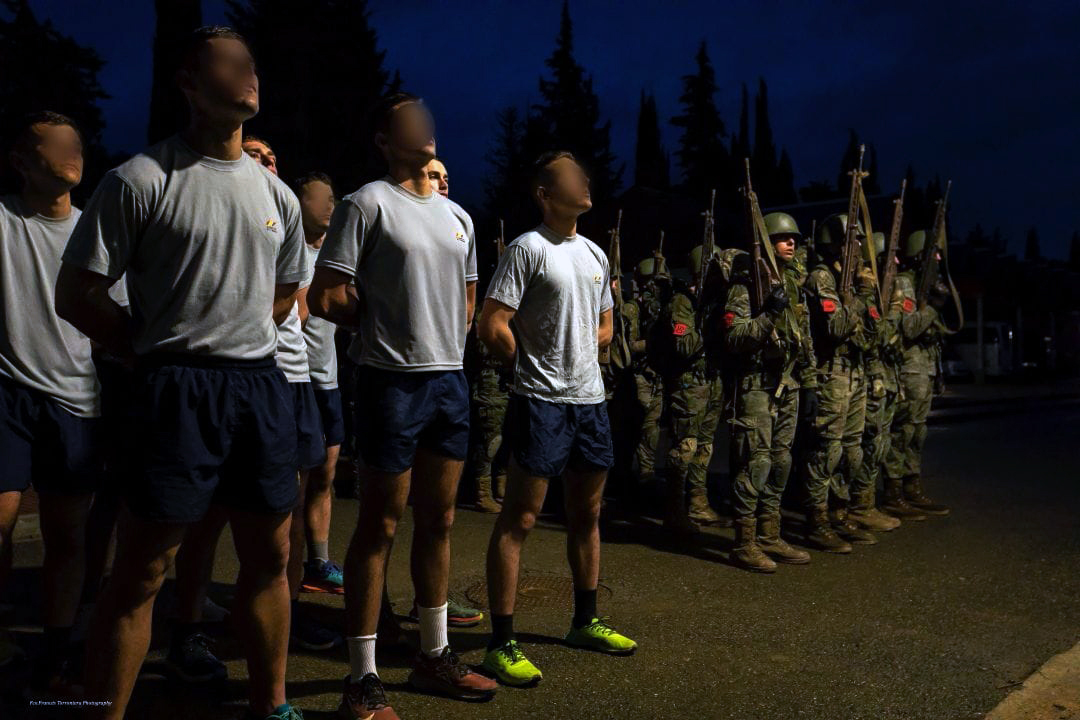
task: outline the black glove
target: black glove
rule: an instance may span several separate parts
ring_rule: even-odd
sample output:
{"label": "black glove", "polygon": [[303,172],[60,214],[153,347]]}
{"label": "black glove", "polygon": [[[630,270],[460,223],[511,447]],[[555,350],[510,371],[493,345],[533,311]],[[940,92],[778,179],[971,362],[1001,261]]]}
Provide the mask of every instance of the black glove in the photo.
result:
{"label": "black glove", "polygon": [[803,388],[801,400],[801,413],[804,419],[811,423],[815,421],[818,411],[819,405],[817,391],[813,388]]}
{"label": "black glove", "polygon": [[790,304],[786,291],[782,285],[776,285],[763,301],[762,311],[771,314],[777,314],[788,308]]}
{"label": "black glove", "polygon": [[949,289],[940,281],[931,288],[928,296],[928,300],[931,306],[940,311],[945,305],[949,297]]}

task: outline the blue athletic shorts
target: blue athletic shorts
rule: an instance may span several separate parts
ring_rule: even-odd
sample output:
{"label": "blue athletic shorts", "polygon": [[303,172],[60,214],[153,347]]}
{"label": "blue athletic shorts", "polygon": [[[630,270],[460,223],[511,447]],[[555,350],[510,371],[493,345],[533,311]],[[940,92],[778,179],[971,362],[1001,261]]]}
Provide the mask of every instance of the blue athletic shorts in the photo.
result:
{"label": "blue athletic shorts", "polygon": [[610,426],[605,403],[583,405],[553,403],[511,393],[504,422],[503,439],[519,465],[533,475],[545,477],[560,476],[568,466],[582,472],[610,469],[614,463]]}
{"label": "blue athletic shorts", "polygon": [[324,443],[327,448],[341,445],[345,439],[345,429],[340,388],[326,389],[313,387],[316,402],[320,418]]}
{"label": "blue athletic shorts", "polygon": [[100,439],[101,419],[78,417],[64,409],[48,395],[15,382],[5,377],[0,377],[0,492],[23,492],[32,485],[39,492],[53,492],[63,494],[85,494],[95,492],[102,478],[103,459]]}
{"label": "blue athletic shorts", "polygon": [[192,356],[158,355],[143,358],[137,371],[135,408],[137,433],[131,447],[138,457],[138,469],[125,493],[131,512],[146,520],[189,523],[201,520],[212,501],[233,510],[270,514],[289,513],[298,501],[297,430],[291,389],[272,358],[244,361]]}
{"label": "blue athletic shorts", "polygon": [[326,445],[323,439],[323,431],[318,402],[312,382],[289,383],[293,396],[294,415],[297,428],[297,444],[298,468],[307,469],[321,466],[326,460]]}
{"label": "blue athletic shorts", "polygon": [[417,448],[422,447],[440,456],[463,461],[468,453],[469,425],[469,395],[468,384],[462,371],[404,372],[361,366],[359,375],[356,424],[358,449],[366,466],[383,472],[400,473],[412,467]]}

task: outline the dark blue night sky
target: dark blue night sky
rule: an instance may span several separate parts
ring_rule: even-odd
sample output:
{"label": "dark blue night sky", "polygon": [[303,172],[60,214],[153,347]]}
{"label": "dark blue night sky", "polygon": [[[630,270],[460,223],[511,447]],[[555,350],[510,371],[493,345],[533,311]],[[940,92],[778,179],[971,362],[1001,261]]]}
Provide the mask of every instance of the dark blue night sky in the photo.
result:
{"label": "dark blue night sky", "polygon": [[[592,73],[604,116],[612,120],[614,151],[628,163],[624,181],[631,180],[638,100],[642,88],[655,92],[663,118],[676,114],[681,76],[691,71],[698,42],[707,40],[720,88],[719,102],[730,129],[736,124],[741,83],[754,87],[760,74],[768,81],[775,140],[792,154],[797,184],[835,177],[850,126],[878,149],[882,189],[892,192],[910,160],[921,183],[934,173],[953,180],[954,228],[962,232],[978,221],[988,230],[1001,225],[1012,252],[1022,252],[1025,228],[1038,226],[1044,254],[1061,257],[1067,252],[1068,236],[1080,227],[1080,52],[1080,3],[1075,1],[997,2],[908,0],[902,3],[854,2],[727,2],[571,0],[578,60]],[[537,80],[554,45],[561,2],[372,0],[372,18],[391,69],[400,68],[406,89],[425,96],[437,115],[440,152],[448,159],[453,195],[468,203],[479,203],[496,110],[511,103],[522,107],[537,96]],[[35,12],[81,42],[95,47],[107,62],[100,80],[112,97],[105,105],[107,147],[113,150],[139,151],[145,138],[154,14],[152,0],[33,0]],[[224,0],[203,0],[206,22],[224,22]],[[665,128],[668,150],[675,147],[675,128]]]}

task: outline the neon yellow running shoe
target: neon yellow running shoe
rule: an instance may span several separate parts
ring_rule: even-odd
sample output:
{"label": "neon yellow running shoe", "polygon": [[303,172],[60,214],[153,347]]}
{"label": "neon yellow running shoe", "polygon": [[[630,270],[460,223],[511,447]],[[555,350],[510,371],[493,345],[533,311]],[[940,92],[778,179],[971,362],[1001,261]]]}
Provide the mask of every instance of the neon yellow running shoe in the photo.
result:
{"label": "neon yellow running shoe", "polygon": [[585,648],[611,654],[625,655],[633,653],[637,647],[637,643],[616,631],[608,622],[608,618],[594,618],[590,623],[580,628],[572,628],[566,636],[565,642],[572,647]]}
{"label": "neon yellow running shoe", "polygon": [[494,649],[488,650],[481,667],[491,673],[501,682],[507,685],[519,687],[526,686],[538,683],[542,678],[542,674],[538,668],[525,657],[516,640],[512,640],[502,646]]}

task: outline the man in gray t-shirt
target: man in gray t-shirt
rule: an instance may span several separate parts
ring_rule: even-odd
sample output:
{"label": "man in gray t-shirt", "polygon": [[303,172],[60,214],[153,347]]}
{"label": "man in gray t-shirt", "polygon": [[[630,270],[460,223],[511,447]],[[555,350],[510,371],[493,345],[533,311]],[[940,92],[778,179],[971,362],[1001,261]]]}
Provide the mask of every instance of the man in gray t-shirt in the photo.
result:
{"label": "man in gray t-shirt", "polygon": [[[97,488],[101,466],[99,383],[92,363],[90,340],[55,313],[53,297],[62,251],[80,214],[71,204],[70,190],[81,181],[83,164],[81,136],[69,117],[41,111],[25,117],[11,152],[12,164],[23,180],[20,194],[0,197],[0,591],[10,569],[12,535],[23,493],[32,485],[39,495],[45,556],[42,572],[46,593],[43,604],[46,653],[34,675],[34,684],[58,685],[67,681],[65,666],[85,569],[84,532],[92,494]],[[14,652],[9,641],[0,636],[0,656],[11,657]]]}
{"label": "man in gray t-shirt", "polygon": [[504,427],[503,439],[511,453],[507,497],[493,531],[487,558],[489,595],[493,632],[483,666],[507,684],[522,685],[540,680],[541,672],[523,656],[513,635],[513,615],[522,547],[536,515],[540,514],[550,477],[564,475],[569,557],[575,586],[574,614],[566,643],[614,654],[632,653],[637,645],[599,618],[596,606],[600,552],[598,523],[603,487],[614,458],[597,354],[613,337],[608,259],[596,245],[576,232],[578,217],[591,208],[588,177],[570,153],[554,152],[542,155],[535,163],[530,191],[543,214],[543,225],[519,237],[507,247],[492,278],[479,324],[480,337],[490,351],[514,367],[514,379]]}
{"label": "man in gray t-shirt", "polygon": [[433,191],[425,168],[434,155],[434,122],[420,99],[401,92],[384,98],[374,111],[375,140],[389,166],[389,175],[345,197],[336,208],[318,258],[308,300],[311,314],[360,331],[348,354],[360,367],[357,416],[357,444],[365,465],[357,525],[345,567],[347,627],[352,674],[346,683],[342,706],[356,717],[371,716],[383,693],[375,665],[374,650],[385,570],[395,528],[413,488],[413,566],[420,627],[420,647],[409,682],[419,689],[465,699],[484,699],[495,692],[495,682],[466,669],[447,644],[447,589],[449,566],[449,529],[469,436],[468,386],[462,369],[465,338],[472,318],[477,274],[474,230],[470,216],[455,203]]}
{"label": "man in gray t-shirt", "polygon": [[[178,80],[191,110],[189,127],[109,172],[98,186],[69,241],[56,289],[57,312],[118,357],[133,358],[137,371],[135,394],[137,479],[125,489],[127,512],[121,520],[114,571],[102,594],[87,654],[100,661],[87,669],[87,699],[110,702],[98,712],[105,718],[122,718],[148,642],[153,601],[189,525],[202,519],[213,500],[227,509],[240,564],[236,603],[247,638],[250,709],[260,716],[295,717],[284,703],[284,672],[289,633],[289,593],[285,570],[289,545],[290,513],[297,500],[296,430],[287,382],[274,362],[278,324],[286,318],[309,271],[297,199],[284,184],[241,150],[242,126],[259,108],[258,81],[245,39],[226,27],[196,29],[184,49]],[[109,298],[107,291],[125,272],[131,315]]]}

